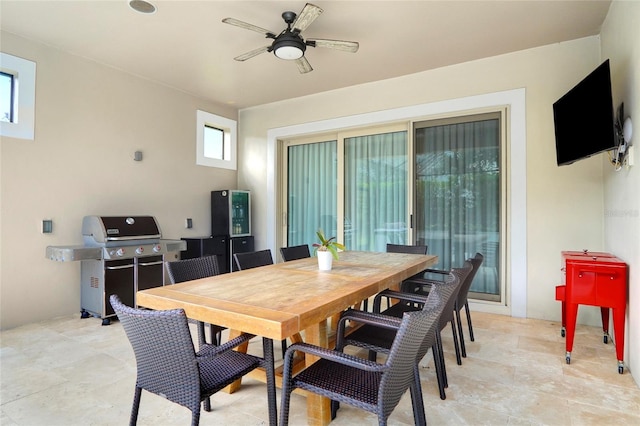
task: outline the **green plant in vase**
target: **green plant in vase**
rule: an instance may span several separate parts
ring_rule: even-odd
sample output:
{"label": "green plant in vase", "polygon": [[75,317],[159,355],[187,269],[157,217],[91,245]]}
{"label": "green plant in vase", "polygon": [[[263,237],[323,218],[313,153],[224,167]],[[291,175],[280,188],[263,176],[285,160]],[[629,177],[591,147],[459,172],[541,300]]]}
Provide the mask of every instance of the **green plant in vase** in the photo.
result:
{"label": "green plant in vase", "polygon": [[313,243],[314,251],[314,256],[319,252],[331,252],[334,259],[338,260],[338,250],[346,250],[346,247],[342,244],[337,242],[335,237],[326,238],[322,229],[315,231],[320,243]]}

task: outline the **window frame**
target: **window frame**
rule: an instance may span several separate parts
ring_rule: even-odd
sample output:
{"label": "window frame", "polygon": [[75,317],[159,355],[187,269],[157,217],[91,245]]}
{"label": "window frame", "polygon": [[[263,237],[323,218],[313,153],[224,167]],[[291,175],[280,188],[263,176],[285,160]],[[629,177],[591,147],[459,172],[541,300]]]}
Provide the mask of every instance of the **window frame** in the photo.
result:
{"label": "window frame", "polygon": [[12,75],[14,79],[13,100],[13,121],[8,122],[0,121],[0,135],[4,137],[10,137],[29,140],[34,140],[35,130],[35,95],[36,63],[31,61],[2,52],[0,52],[0,70],[4,73]]}
{"label": "window frame", "polygon": [[[237,170],[237,121],[223,117],[201,110],[197,110],[197,115],[196,119],[197,123],[196,154],[196,164],[209,167],[221,168],[233,170]],[[205,127],[212,127],[223,131],[223,149],[224,159],[216,159],[204,156],[204,146],[205,142],[204,137],[205,131]]]}

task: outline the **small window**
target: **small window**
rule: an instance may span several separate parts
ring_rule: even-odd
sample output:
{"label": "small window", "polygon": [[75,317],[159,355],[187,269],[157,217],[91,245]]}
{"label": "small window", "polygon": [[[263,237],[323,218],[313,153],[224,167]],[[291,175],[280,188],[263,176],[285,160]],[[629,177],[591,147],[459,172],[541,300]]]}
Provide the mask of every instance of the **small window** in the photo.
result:
{"label": "small window", "polygon": [[224,160],[224,131],[220,129],[207,125],[205,125],[204,130],[204,156],[208,158],[220,160]]}
{"label": "small window", "polygon": [[223,168],[236,170],[236,141],[237,125],[236,121],[215,115],[198,109],[197,114],[197,158],[196,164],[205,166]]}
{"label": "small window", "polygon": [[0,121],[12,123],[14,122],[14,108],[15,86],[15,80],[14,75],[4,72],[0,72]]}
{"label": "small window", "polygon": [[36,63],[0,52],[0,135],[10,137],[33,140],[34,136],[35,96],[35,81]]}

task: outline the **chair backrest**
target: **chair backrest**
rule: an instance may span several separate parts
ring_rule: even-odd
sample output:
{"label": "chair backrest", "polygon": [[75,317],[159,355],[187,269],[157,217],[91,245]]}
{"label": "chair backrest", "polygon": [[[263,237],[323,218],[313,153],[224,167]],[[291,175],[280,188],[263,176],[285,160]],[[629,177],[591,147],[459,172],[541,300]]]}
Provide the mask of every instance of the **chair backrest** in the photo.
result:
{"label": "chair backrest", "polygon": [[207,256],[170,262],[166,264],[169,277],[172,284],[208,277],[220,274],[219,263],[218,265],[217,256],[213,255],[214,256]]}
{"label": "chair backrest", "polygon": [[393,253],[401,253],[418,254],[422,254],[426,255],[428,247],[427,245],[404,245],[392,244],[388,243],[386,246],[386,252]]}
{"label": "chair backrest", "polygon": [[401,324],[397,332],[385,364],[388,366],[388,370],[383,374],[378,395],[378,407],[379,415],[386,419],[397,405],[405,392],[415,379],[414,370],[417,360],[418,354],[427,338],[435,340],[435,332],[438,325],[438,320],[443,308],[437,296],[431,297],[431,303],[425,309],[404,314]]}
{"label": "chair backrest", "polygon": [[[449,274],[452,274],[458,278],[457,285],[453,293],[447,302],[440,318],[440,330],[442,330],[453,318],[454,309],[460,289],[465,280],[473,269],[472,263],[468,260],[464,262],[463,267],[457,268],[452,268]],[[440,284],[433,284],[432,288],[439,285]]]}
{"label": "chair backrest", "polygon": [[280,248],[280,252],[284,261],[290,261],[305,258],[309,258],[310,256],[309,246],[305,244],[301,245],[288,247],[284,247]]}
{"label": "chair backrest", "polygon": [[239,270],[244,270],[267,265],[273,264],[273,260],[270,249],[265,250],[243,253],[235,253],[234,256],[235,263]]}
{"label": "chair backrest", "polygon": [[474,278],[484,260],[484,256],[480,253],[476,253],[474,257],[467,259],[472,265],[473,268],[467,276],[465,280],[461,285],[458,294],[455,309],[460,310],[463,305],[467,302],[468,293],[472,284]]}
{"label": "chair backrest", "polygon": [[110,295],[110,302],[122,325],[134,351],[137,365],[137,380],[136,385],[150,392],[161,395],[192,410],[196,409],[200,401],[200,377],[193,344],[186,315],[183,309],[159,311],[135,309],[122,304],[117,295]]}

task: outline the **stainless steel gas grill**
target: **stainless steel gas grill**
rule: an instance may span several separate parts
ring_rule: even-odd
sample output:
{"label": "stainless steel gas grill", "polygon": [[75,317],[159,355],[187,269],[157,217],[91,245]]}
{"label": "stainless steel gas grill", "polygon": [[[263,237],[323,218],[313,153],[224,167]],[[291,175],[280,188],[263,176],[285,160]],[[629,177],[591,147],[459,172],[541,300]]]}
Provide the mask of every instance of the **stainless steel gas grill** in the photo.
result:
{"label": "stainless steel gas grill", "polygon": [[161,286],[165,283],[164,262],[172,259],[165,259],[169,254],[186,250],[186,242],[181,240],[162,240],[159,226],[154,216],[85,216],[82,223],[83,246],[47,246],[47,258],[57,261],[81,261],[81,310],[83,318],[95,316],[103,319],[103,325],[108,325],[115,314],[108,300],[110,294],[117,294],[124,303],[130,306],[136,306],[136,291]]}

